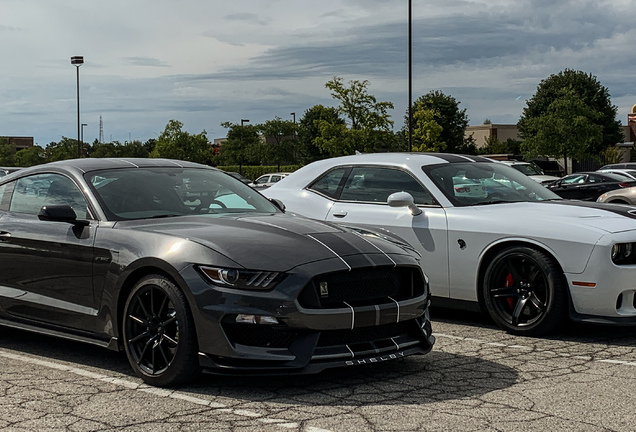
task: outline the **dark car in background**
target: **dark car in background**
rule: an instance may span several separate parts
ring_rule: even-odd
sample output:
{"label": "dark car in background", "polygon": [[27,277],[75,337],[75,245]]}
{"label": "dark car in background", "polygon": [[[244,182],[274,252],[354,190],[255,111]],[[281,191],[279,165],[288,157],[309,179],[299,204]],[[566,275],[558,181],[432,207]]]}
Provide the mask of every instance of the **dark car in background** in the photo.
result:
{"label": "dark car in background", "polygon": [[0,167],[0,177],[3,177],[13,172],[15,172],[21,169],[20,167]]}
{"label": "dark car in background", "polygon": [[609,191],[621,188],[636,186],[636,181],[625,175],[614,173],[588,172],[581,172],[568,175],[545,186],[562,198],[592,201],[596,201],[600,195]]}
{"label": "dark car in background", "polygon": [[39,165],[0,180],[0,325],[69,338],[116,350],[124,350],[134,371],[148,384],[163,386],[189,381],[198,372],[257,375],[311,373],[328,368],[376,363],[430,351],[434,342],[427,310],[430,300],[428,281],[421,268],[421,256],[399,238],[362,229],[357,230],[287,214],[252,188],[217,169],[189,162],[157,159],[78,159]]}

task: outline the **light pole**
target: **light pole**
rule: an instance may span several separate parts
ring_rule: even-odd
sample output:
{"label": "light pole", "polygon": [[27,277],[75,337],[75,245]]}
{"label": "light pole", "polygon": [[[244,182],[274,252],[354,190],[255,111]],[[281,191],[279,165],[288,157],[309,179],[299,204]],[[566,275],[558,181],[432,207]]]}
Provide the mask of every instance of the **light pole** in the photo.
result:
{"label": "light pole", "polygon": [[408,0],[408,149],[410,153],[412,150],[412,0]]}
{"label": "light pole", "polygon": [[71,56],[71,64],[76,66],[77,82],[77,126],[78,130],[77,134],[78,146],[78,158],[81,157],[80,124],[80,104],[79,81],[79,68],[84,62],[83,56]]}
{"label": "light pole", "polygon": [[243,124],[249,122],[251,121],[248,119],[241,119],[241,126],[245,125]]}
{"label": "light pole", "polygon": [[83,143],[84,145],[83,138],[83,134],[84,126],[87,126],[87,124],[83,123],[81,125],[81,146],[83,149]]}
{"label": "light pole", "polygon": [[296,116],[295,112],[293,112],[289,114],[293,117],[293,122],[296,123]]}

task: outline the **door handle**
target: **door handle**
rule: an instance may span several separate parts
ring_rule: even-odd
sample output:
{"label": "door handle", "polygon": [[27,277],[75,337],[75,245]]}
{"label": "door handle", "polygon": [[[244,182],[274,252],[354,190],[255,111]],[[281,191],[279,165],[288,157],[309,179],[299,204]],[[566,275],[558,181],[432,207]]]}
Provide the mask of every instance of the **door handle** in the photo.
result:
{"label": "door handle", "polygon": [[338,218],[343,218],[349,213],[345,211],[341,211],[336,213],[335,214],[334,212],[333,217]]}

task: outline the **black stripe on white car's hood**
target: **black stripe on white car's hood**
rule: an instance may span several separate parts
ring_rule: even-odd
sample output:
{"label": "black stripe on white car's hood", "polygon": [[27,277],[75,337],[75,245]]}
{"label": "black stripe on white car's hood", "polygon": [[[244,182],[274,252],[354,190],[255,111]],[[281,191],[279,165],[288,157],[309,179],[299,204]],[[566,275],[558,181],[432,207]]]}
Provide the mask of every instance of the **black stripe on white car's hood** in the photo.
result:
{"label": "black stripe on white car's hood", "polygon": [[584,201],[572,200],[556,200],[548,202],[554,204],[575,206],[611,212],[629,218],[636,219],[636,207],[622,204],[615,204]]}

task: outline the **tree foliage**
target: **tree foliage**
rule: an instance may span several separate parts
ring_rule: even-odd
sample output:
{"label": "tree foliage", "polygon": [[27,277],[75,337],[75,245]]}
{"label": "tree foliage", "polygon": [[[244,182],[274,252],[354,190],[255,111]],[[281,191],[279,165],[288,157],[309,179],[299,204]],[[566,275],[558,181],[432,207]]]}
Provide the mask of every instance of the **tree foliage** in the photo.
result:
{"label": "tree foliage", "polygon": [[520,148],[526,156],[534,156],[539,155],[559,157],[580,159],[590,154],[590,149],[597,148],[599,144],[603,142],[603,126],[598,123],[603,114],[593,109],[572,89],[562,88],[540,116],[528,117],[524,120],[525,129],[533,131],[531,135],[527,135]]}
{"label": "tree foliage", "polygon": [[[600,84],[596,77],[591,74],[580,71],[566,69],[556,74],[552,75],[541,81],[534,96],[528,101],[518,124],[520,133],[524,139],[535,138],[534,143],[529,148],[536,148],[536,138],[540,133],[544,139],[550,139],[545,130],[541,132],[537,128],[542,125],[548,127],[549,119],[545,114],[550,110],[558,110],[566,116],[577,117],[579,122],[591,123],[601,127],[601,139],[586,140],[588,146],[586,150],[581,152],[581,143],[571,141],[574,147],[570,150],[563,148],[571,156],[578,155],[583,156],[601,153],[608,145],[613,145],[623,140],[620,122],[616,120],[617,107],[611,104],[610,97],[608,89]],[[576,106],[569,109],[570,114],[566,114],[566,107],[560,107],[565,97]],[[550,144],[551,148],[561,146],[556,142]],[[578,113],[573,111],[575,107],[579,109]],[[556,124],[552,129],[559,129]],[[586,122],[581,117],[588,118]]]}
{"label": "tree foliage", "polygon": [[[459,102],[454,97],[446,95],[437,89],[419,97],[413,104],[412,110],[414,130],[421,129],[418,133],[413,135],[412,148],[431,148],[437,151],[444,151],[456,153],[464,153],[469,152],[470,142],[464,142],[464,133],[468,123],[468,118],[466,114],[466,109],[459,110]],[[408,111],[405,117],[405,129],[408,128]],[[435,136],[435,142],[429,141]]]}
{"label": "tree foliage", "polygon": [[435,110],[427,108],[420,104],[413,114],[413,127],[412,136],[413,140],[411,150],[418,152],[442,152],[446,148],[446,144],[441,138],[443,127],[435,121],[439,116]]}
{"label": "tree foliage", "polygon": [[345,119],[345,125],[337,120],[317,120],[319,135],[314,141],[321,151],[332,157],[336,156],[352,154],[356,151],[367,152],[375,152],[394,148],[397,141],[392,129],[393,123],[387,111],[395,106],[390,102],[378,102],[376,98],[368,93],[369,81],[351,80],[346,87],[341,78],[335,77],[324,85],[331,91],[332,97],[341,103],[336,109],[337,113],[343,115]]}
{"label": "tree foliage", "polygon": [[259,126],[250,124],[244,125],[229,122],[225,122],[220,125],[228,130],[226,141],[221,145],[219,158],[221,162],[226,165],[238,165],[241,167],[246,164],[260,163],[260,152],[261,140],[259,136]]}
{"label": "tree foliage", "polygon": [[158,138],[155,146],[149,156],[155,158],[166,158],[182,160],[206,164],[212,159],[213,151],[209,141],[205,130],[198,134],[194,135],[182,130],[183,124],[176,120],[170,120],[165,129]]}
{"label": "tree foliage", "polygon": [[321,136],[320,125],[320,121],[324,121],[326,124],[337,125],[346,125],[346,122],[340,117],[337,109],[333,107],[326,107],[322,105],[315,105],[307,110],[299,121],[298,142],[300,150],[298,157],[299,161],[308,163],[322,158],[327,156],[326,152],[317,144],[316,140]]}
{"label": "tree foliage", "polygon": [[272,120],[269,120],[259,126],[259,128],[265,139],[264,163],[272,162],[278,166],[278,172],[282,163],[295,163],[296,159],[295,151],[296,149],[298,126],[293,122],[276,117]]}

